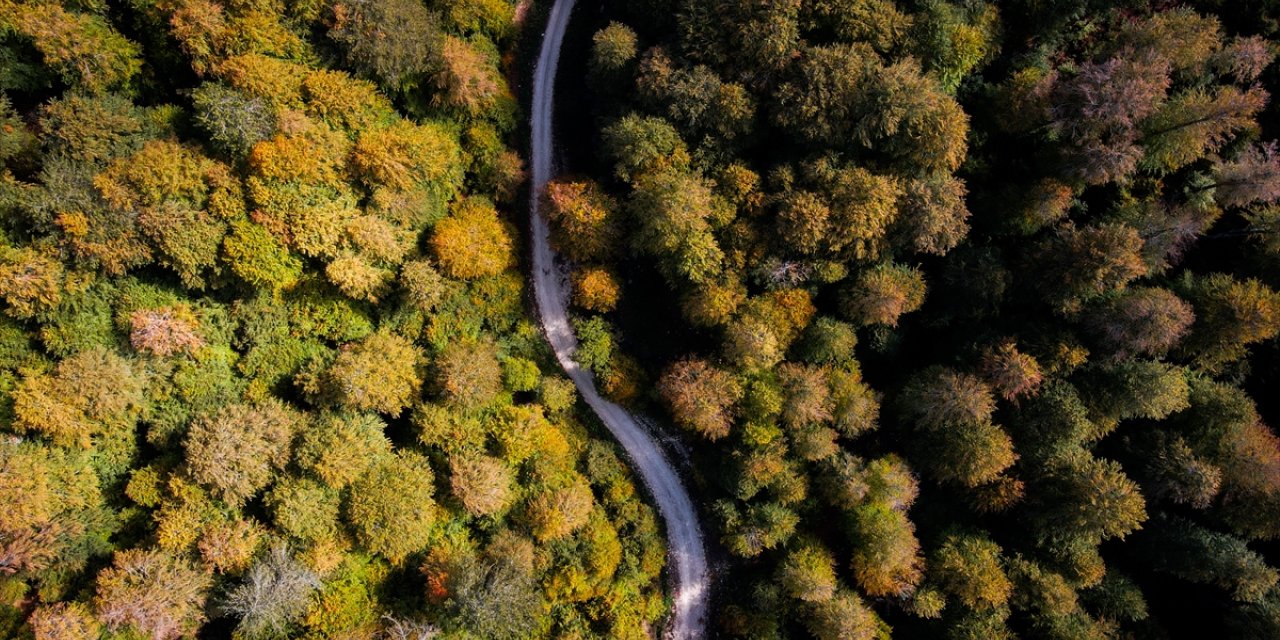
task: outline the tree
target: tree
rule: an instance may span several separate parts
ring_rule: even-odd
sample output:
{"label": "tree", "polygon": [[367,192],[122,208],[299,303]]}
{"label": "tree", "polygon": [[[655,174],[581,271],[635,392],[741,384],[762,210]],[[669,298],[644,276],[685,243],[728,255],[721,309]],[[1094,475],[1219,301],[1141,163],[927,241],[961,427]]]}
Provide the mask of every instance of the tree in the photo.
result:
{"label": "tree", "polygon": [[1137,484],[1125,475],[1119,464],[1109,460],[1096,458],[1084,451],[1078,451],[1053,461],[1035,482],[1029,496],[1033,512],[1031,523],[1042,538],[1053,540],[1068,540],[1074,538],[1093,544],[1105,539],[1121,538],[1138,529],[1147,518],[1144,498]]}
{"label": "tree", "polygon": [[1187,333],[1195,318],[1192,306],[1167,289],[1151,287],[1136,287],[1117,292],[1086,311],[1084,319],[1085,325],[1117,358],[1138,355],[1161,356],[1177,345]]}
{"label": "tree", "polygon": [[828,600],[835,595],[837,586],[834,563],[834,558],[830,552],[817,543],[808,543],[797,546],[788,552],[778,568],[778,581],[790,597],[806,602],[820,602]]}
{"label": "tree", "polygon": [[142,64],[140,48],[115,30],[104,16],[87,13],[75,13],[65,10],[59,3],[34,4],[14,4],[6,7],[2,17],[7,26],[32,45],[42,58],[44,64],[68,85],[81,87],[92,93],[96,93],[123,86],[139,72]]}
{"label": "tree", "polygon": [[1280,331],[1280,295],[1258,280],[1250,279],[1241,281],[1225,274],[1211,274],[1206,276],[1186,278],[1181,290],[1196,311],[1196,320],[1182,350],[1195,358],[1198,365],[1211,371],[1244,356],[1248,345],[1275,337]]}
{"label": "tree", "polygon": [[629,113],[601,131],[601,142],[605,157],[614,163],[616,176],[620,179],[634,182],[636,178],[647,173],[661,173],[667,171],[680,172],[688,167],[690,160],[686,145],[675,128],[661,118],[641,116]]}
{"label": "tree", "polygon": [[453,107],[460,108],[471,114],[479,114],[491,109],[502,87],[501,76],[495,62],[466,40],[449,35],[445,35],[439,50],[439,67],[434,74],[434,83],[437,90],[436,101]]}
{"label": "tree", "polygon": [[982,375],[995,391],[1006,400],[1014,400],[1025,395],[1034,394],[1044,378],[1041,368],[1035,358],[1019,351],[1014,341],[1005,341],[984,351],[981,362]]}
{"label": "tree", "polygon": [[620,239],[617,217],[618,204],[596,181],[557,179],[547,183],[543,193],[544,209],[553,231],[552,239],[557,249],[576,262],[591,262],[611,259],[617,251]]}
{"label": "tree", "polygon": [[807,629],[819,640],[871,640],[877,637],[881,624],[875,613],[852,591],[842,590],[830,599],[812,606],[804,621]]}
{"label": "tree", "polygon": [[230,591],[222,601],[222,610],[240,619],[235,630],[245,638],[273,638],[285,633],[293,622],[301,618],[310,603],[311,595],[321,586],[319,576],[292,556],[284,544],[276,544],[249,569],[244,582]]}
{"label": "tree", "polygon": [[862,166],[840,161],[834,156],[825,156],[801,165],[801,184],[813,191],[792,192],[784,201],[779,213],[787,241],[796,243],[797,248],[823,256],[863,260],[875,258],[886,251],[886,237],[900,216],[904,201],[901,182],[892,176],[873,173]]}
{"label": "tree", "polygon": [[90,448],[95,437],[113,434],[129,433],[146,410],[147,379],[134,369],[130,362],[110,350],[95,348],[78,353],[60,362],[52,374],[33,372],[24,377],[13,393],[14,427],[20,432],[32,431],[44,435],[60,446]]}
{"label": "tree", "polygon": [[231,158],[237,160],[245,158],[254,145],[270,138],[276,133],[278,124],[277,115],[266,100],[245,93],[219,83],[204,83],[193,92],[192,97],[196,123],[207,135],[214,148]]}
{"label": "tree", "polygon": [[593,34],[593,44],[589,64],[589,70],[596,79],[611,78],[623,70],[637,55],[637,36],[631,28],[618,22],[613,22]]}
{"label": "tree", "polygon": [[923,561],[912,523],[908,519],[904,510],[892,508],[888,504],[873,502],[858,507],[849,515],[848,536],[854,546],[851,558],[851,565],[855,579],[864,592],[873,596],[901,596],[910,593],[922,577]]}
{"label": "tree", "polygon": [[277,484],[267,493],[265,502],[277,530],[285,535],[307,543],[318,543],[333,539],[338,533],[338,523],[341,504],[338,492],[307,478],[287,478]]}
{"label": "tree", "polygon": [[901,391],[898,402],[900,413],[918,429],[925,431],[941,431],[958,424],[989,422],[996,406],[991,387],[975,376],[957,372],[941,366],[933,366],[915,375]]}
{"label": "tree", "polygon": [[847,291],[842,307],[845,314],[854,323],[864,326],[877,324],[895,327],[902,315],[917,310],[923,304],[927,288],[921,273],[916,269],[892,263],[883,263],[859,273],[852,287]]}
{"label": "tree", "polygon": [[712,441],[728,435],[732,422],[732,406],[743,397],[743,388],[730,374],[720,370],[701,360],[683,360],[672,365],[659,381],[658,390],[670,409],[677,424],[696,431]]}
{"label": "tree", "polygon": [[94,604],[98,618],[113,632],[130,626],[155,640],[170,640],[194,634],[204,620],[204,607],[212,576],[193,567],[189,562],[166,551],[131,549],[115,553],[111,566],[98,573]]}
{"label": "tree", "polygon": [[512,558],[500,557],[479,559],[467,554],[451,574],[450,590],[453,604],[464,626],[479,637],[507,640],[526,637],[537,622],[542,602],[536,584],[529,571],[518,566]]}
{"label": "tree", "polygon": [[1273,142],[1250,147],[1232,160],[1215,162],[1213,183],[1197,189],[1212,189],[1215,201],[1225,207],[1238,207],[1256,203],[1270,204],[1280,200],[1280,148]]}
{"label": "tree", "polygon": [[492,402],[502,389],[502,372],[494,344],[486,342],[452,342],[441,354],[436,362],[439,384],[447,399],[462,408],[477,408]]}
{"label": "tree", "polygon": [[[444,202],[450,201],[460,188],[465,167],[459,140],[439,123],[418,124],[400,118],[388,127],[368,127],[359,133],[350,159],[362,181],[372,189],[380,186],[402,191],[422,189]],[[472,197],[459,203],[456,208],[466,214],[482,217],[492,211],[492,205],[482,197]]]}
{"label": "tree", "polygon": [[422,360],[422,354],[411,342],[394,333],[384,331],[371,334],[362,341],[345,345],[325,374],[326,386],[340,405],[358,411],[376,411],[397,417],[417,396],[423,384],[418,370]]}
{"label": "tree", "polygon": [[1219,494],[1223,478],[1222,470],[1197,455],[1181,437],[1155,432],[1142,443],[1146,460],[1143,471],[1145,477],[1142,485],[1156,500],[1165,500],[1199,509],[1207,509]]}
{"label": "tree", "polygon": [[441,268],[447,275],[462,279],[472,279],[499,274],[513,264],[513,243],[509,226],[500,220],[492,204],[475,198],[470,198],[456,206],[452,214],[437,224],[430,241],[435,256]]}
{"label": "tree", "polygon": [[1180,518],[1161,516],[1142,536],[1143,557],[1155,570],[1192,582],[1212,585],[1230,592],[1234,599],[1241,602],[1259,602],[1280,578],[1280,574],[1266,563],[1263,557],[1248,548],[1244,541],[1227,534],[1217,532]]}
{"label": "tree", "polygon": [[261,225],[244,220],[232,222],[230,230],[223,243],[223,253],[230,269],[250,286],[276,292],[291,288],[301,278],[303,267],[301,261]]}
{"label": "tree", "polygon": [[212,489],[218,496],[231,505],[239,505],[262,490],[289,461],[291,443],[302,417],[294,410],[273,398],[254,405],[230,405],[213,414],[201,416],[192,422],[186,438],[187,464],[194,478]]}
{"label": "tree", "polygon": [[721,501],[713,505],[713,511],[723,522],[722,542],[727,546],[730,552],[740,557],[749,558],[757,557],[765,551],[783,544],[793,536],[799,523],[799,517],[791,510],[776,502],[768,502],[750,505],[742,509],[728,501]]}
{"label": "tree", "polygon": [[1155,113],[1143,123],[1142,142],[1146,153],[1143,164],[1158,170],[1174,171],[1220,148],[1237,132],[1255,127],[1254,118],[1266,104],[1267,94],[1259,88],[1243,90],[1228,85],[1218,87],[1212,92],[1201,89],[1191,89],[1172,97]]}
{"label": "tree", "polygon": [[7,249],[0,253],[0,293],[7,305],[6,311],[16,318],[25,319],[54,310],[62,299],[65,275],[65,269],[62,262],[47,254],[33,249]]}
{"label": "tree", "polygon": [[386,424],[375,414],[361,414],[333,413],[323,414],[308,422],[302,430],[295,449],[295,460],[301,468],[313,474],[331,488],[340,490],[358,478],[371,465],[391,453],[391,443],[384,434]]}
{"label": "tree", "polygon": [[332,5],[328,36],[343,45],[348,63],[365,74],[374,76],[391,89],[414,85],[418,77],[429,70],[440,40],[439,27],[436,19],[423,4],[406,0],[343,0]]}
{"label": "tree", "polygon": [[401,270],[399,281],[400,287],[405,298],[413,307],[423,311],[433,311],[444,297],[448,285],[446,281],[431,262],[427,260],[414,260],[404,264]]}
{"label": "tree", "polygon": [[619,292],[619,285],[611,272],[603,268],[593,267],[575,271],[573,277],[574,304],[589,311],[605,313],[613,310],[618,302]]}
{"label": "tree", "polygon": [[564,538],[586,524],[594,504],[594,498],[588,485],[584,482],[579,481],[559,489],[542,493],[533,498],[526,507],[526,516],[533,534],[536,539],[542,542]]}
{"label": "tree", "polygon": [[137,351],[146,351],[161,357],[181,353],[192,354],[206,344],[199,331],[199,321],[188,307],[167,307],[151,310],[136,310],[130,317],[130,342]]}
{"label": "tree", "polygon": [[645,173],[638,177],[628,205],[631,216],[640,224],[634,238],[637,248],[658,260],[659,268],[670,283],[704,283],[722,271],[724,255],[712,231],[714,222],[727,220],[733,213],[724,201],[714,194],[709,182],[695,174],[680,170],[669,169],[662,171]]}
{"label": "tree", "polygon": [[1044,274],[1041,282],[1046,300],[1064,312],[1078,311],[1086,301],[1109,292],[1122,289],[1131,281],[1146,274],[1148,269],[1140,254],[1143,244],[1142,239],[1132,227],[1114,223],[1105,223],[1100,225],[1080,228],[1070,225],[1059,227],[1057,233],[1036,245],[1031,254],[1038,272]]}
{"label": "tree", "polygon": [[379,462],[353,483],[345,508],[345,518],[354,531],[357,542],[364,548],[398,563],[411,553],[424,547],[429,541],[436,514],[434,499],[434,475],[427,459],[419,454],[402,451]]}
{"label": "tree", "polygon": [[1002,548],[986,536],[978,533],[957,533],[947,534],[930,557],[930,574],[948,594],[958,599],[963,605],[972,609],[990,609],[1004,606],[1012,594],[1013,586],[1002,566]]}
{"label": "tree", "polygon": [[1091,410],[1103,417],[1100,421],[1139,418],[1160,420],[1189,406],[1188,371],[1183,368],[1159,362],[1127,360],[1114,364],[1090,369],[1091,375],[1084,379],[1081,386]]}
{"label": "tree", "polygon": [[473,516],[495,515],[505,509],[512,501],[515,478],[511,470],[502,460],[481,454],[456,454],[449,457],[450,481],[453,494]]}
{"label": "tree", "polygon": [[903,237],[902,245],[916,252],[935,255],[945,255],[965,238],[968,231],[969,212],[965,202],[967,191],[964,182],[945,174],[935,174],[925,179],[910,179],[904,182],[903,197],[899,200],[900,213],[895,224],[898,234]]}
{"label": "tree", "polygon": [[1122,180],[1135,170],[1143,153],[1137,143],[1140,123],[1155,113],[1165,99],[1171,82],[1168,60],[1154,56],[1139,56],[1129,52],[1100,62],[1084,62],[1073,77],[1055,82],[1051,91],[1052,114],[1050,128],[1071,141],[1064,148],[1066,171],[1071,176],[1092,185]]}
{"label": "tree", "polygon": [[27,620],[35,640],[93,639],[101,635],[101,625],[82,602],[60,602],[37,607]]}

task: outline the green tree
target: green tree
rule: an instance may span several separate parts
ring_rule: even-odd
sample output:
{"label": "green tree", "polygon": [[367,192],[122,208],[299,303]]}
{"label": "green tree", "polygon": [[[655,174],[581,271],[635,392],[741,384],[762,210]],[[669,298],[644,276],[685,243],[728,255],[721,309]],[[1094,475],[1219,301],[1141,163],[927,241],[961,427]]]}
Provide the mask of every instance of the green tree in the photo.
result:
{"label": "green tree", "polygon": [[804,543],[788,551],[778,568],[778,581],[790,597],[807,602],[821,602],[829,599],[835,595],[837,586],[835,571],[835,560],[831,553],[820,545],[815,543]]}
{"label": "green tree", "polygon": [[1241,602],[1259,602],[1276,583],[1280,576],[1260,555],[1249,549],[1243,541],[1228,534],[1220,533],[1180,518],[1161,517],[1143,534],[1142,545],[1144,557],[1155,570],[1192,582],[1211,585],[1229,591],[1234,599]]}
{"label": "green tree", "polygon": [[294,459],[301,468],[313,474],[331,488],[339,490],[353,482],[371,465],[391,453],[391,443],[384,434],[386,425],[378,416],[371,414],[338,414],[323,414],[307,422],[302,429],[295,448]]}
{"label": "green tree", "polygon": [[343,46],[348,63],[362,72],[377,78],[390,88],[414,85],[420,76],[430,69],[439,43],[440,35],[437,20],[423,4],[404,0],[358,0],[349,2],[345,0],[332,5],[328,36]]}
{"label": "green tree", "polygon": [[365,549],[382,555],[393,562],[400,562],[409,554],[421,549],[429,542],[437,511],[434,501],[434,475],[427,459],[419,454],[408,452],[398,452],[393,456],[382,460],[353,483],[345,507],[345,518],[352,528],[358,543]]}
{"label": "green tree", "polygon": [[873,596],[898,596],[909,594],[922,578],[923,561],[912,523],[908,520],[905,510],[893,508],[886,503],[872,502],[855,508],[849,517],[848,534],[854,546],[851,558],[851,565],[855,579],[864,592]]}

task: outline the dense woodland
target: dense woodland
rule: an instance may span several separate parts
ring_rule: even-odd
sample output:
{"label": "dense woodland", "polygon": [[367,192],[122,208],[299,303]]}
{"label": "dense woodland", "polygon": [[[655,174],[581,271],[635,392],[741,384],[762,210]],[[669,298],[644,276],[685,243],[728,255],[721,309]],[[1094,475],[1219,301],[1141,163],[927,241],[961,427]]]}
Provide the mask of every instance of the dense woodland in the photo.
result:
{"label": "dense woodland", "polygon": [[657,521],[612,443],[600,439],[526,311],[515,215],[524,166],[511,147],[522,111],[507,81],[518,69],[516,6],[506,0],[165,0],[0,2],[0,300],[0,637],[34,640],[169,640],[181,637],[375,639],[578,637],[644,638],[667,608],[661,582],[665,553]]}
{"label": "dense woodland", "polygon": [[576,80],[592,97],[580,110],[592,123],[572,169],[546,191],[555,244],[572,263],[582,360],[614,398],[663,412],[689,435],[708,524],[728,558],[712,625],[717,635],[754,638],[1280,638],[1280,442],[1271,426],[1280,416],[1280,113],[1271,97],[1280,91],[1280,5],[1266,0],[1235,2],[892,0],[617,0],[585,16],[588,57]]}

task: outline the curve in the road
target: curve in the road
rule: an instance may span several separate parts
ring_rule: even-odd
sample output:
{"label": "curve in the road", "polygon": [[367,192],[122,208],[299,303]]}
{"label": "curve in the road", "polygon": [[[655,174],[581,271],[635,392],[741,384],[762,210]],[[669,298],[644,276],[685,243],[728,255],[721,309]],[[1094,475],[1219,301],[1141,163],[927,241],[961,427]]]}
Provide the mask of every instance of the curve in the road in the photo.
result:
{"label": "curve in the road", "polygon": [[531,121],[532,138],[531,151],[532,180],[531,209],[531,232],[533,243],[533,278],[536,300],[544,329],[559,362],[590,406],[625,449],[656,502],[665,524],[674,581],[674,608],[667,631],[667,637],[679,640],[702,638],[705,634],[709,580],[707,560],[697,513],[680,477],[646,429],[625,409],[605,399],[598,393],[591,373],[579,366],[573,357],[578,342],[568,319],[568,285],[555,262],[555,254],[550,244],[548,224],[539,211],[541,195],[552,171],[552,123],[554,108],[554,86],[561,45],[575,0],[556,0],[551,11],[535,69]]}

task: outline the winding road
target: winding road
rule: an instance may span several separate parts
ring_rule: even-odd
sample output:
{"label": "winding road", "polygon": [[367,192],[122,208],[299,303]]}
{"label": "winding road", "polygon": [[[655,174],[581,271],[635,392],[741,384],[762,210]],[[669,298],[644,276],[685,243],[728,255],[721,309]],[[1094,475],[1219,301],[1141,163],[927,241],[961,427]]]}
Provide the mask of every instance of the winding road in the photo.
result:
{"label": "winding road", "polygon": [[532,193],[530,199],[533,252],[533,278],[536,301],[544,330],[559,362],[589,405],[623,447],[655,500],[665,524],[674,583],[674,609],[665,636],[674,640],[702,638],[705,634],[709,586],[708,565],[697,513],[680,477],[650,434],[626,409],[603,398],[596,388],[591,372],[580,367],[574,359],[577,341],[568,317],[568,281],[556,263],[556,255],[550,243],[548,224],[539,211],[540,196],[552,172],[552,130],[554,107],[554,85],[562,41],[575,0],[555,0],[544,34],[534,74],[531,122]]}

